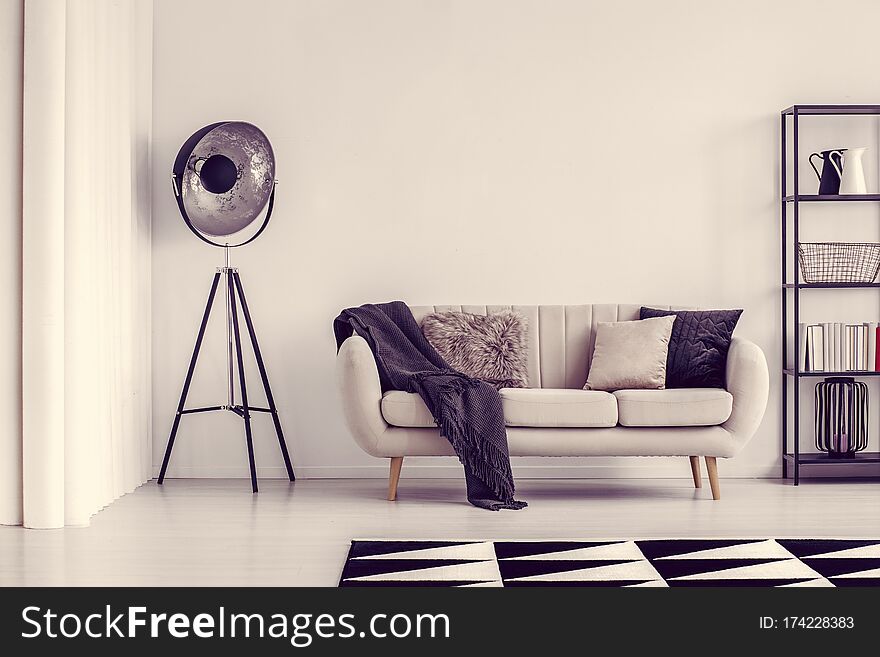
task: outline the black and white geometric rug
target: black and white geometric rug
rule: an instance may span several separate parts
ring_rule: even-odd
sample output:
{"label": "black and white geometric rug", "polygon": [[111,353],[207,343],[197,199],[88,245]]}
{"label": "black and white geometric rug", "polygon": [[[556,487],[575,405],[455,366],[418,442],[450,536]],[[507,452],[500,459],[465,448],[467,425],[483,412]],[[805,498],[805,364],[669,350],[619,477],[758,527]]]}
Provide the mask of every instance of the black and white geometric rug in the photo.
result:
{"label": "black and white geometric rug", "polygon": [[341,587],[368,586],[521,587],[526,586],[675,587],[880,586],[880,540],[820,539],[653,539],[605,541],[435,541],[353,540],[339,583]]}

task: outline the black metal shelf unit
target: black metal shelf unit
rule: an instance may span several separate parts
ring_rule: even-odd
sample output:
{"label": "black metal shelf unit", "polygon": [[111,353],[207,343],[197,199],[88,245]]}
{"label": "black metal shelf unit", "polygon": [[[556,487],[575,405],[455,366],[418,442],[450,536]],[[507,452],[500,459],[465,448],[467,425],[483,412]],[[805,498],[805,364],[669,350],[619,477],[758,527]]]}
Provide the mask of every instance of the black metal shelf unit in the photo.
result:
{"label": "black metal shelf unit", "polygon": [[880,376],[880,371],[842,371],[838,372],[826,371],[818,371],[798,372],[786,367],[783,371],[784,375],[802,377],[819,377],[823,378],[830,377],[869,377]]}
{"label": "black metal shelf unit", "polygon": [[[800,281],[797,247],[799,240],[799,207],[800,203],[829,202],[880,202],[880,194],[836,195],[801,194],[798,172],[799,134],[799,116],[880,115],[880,105],[794,105],[781,111],[781,257],[782,267],[781,284],[782,334],[782,438],[781,442],[783,477],[788,478],[791,470],[794,486],[799,484],[801,465],[860,465],[880,463],[880,452],[859,452],[854,459],[832,459],[823,453],[800,452],[799,382],[802,378],[817,377],[846,376],[859,378],[880,376],[880,372],[869,371],[827,372],[801,372],[788,367],[789,354],[793,354],[793,362],[798,363],[797,329],[800,318],[800,294],[802,290],[819,289],[880,288],[880,283],[820,283],[808,284]],[[788,194],[787,177],[788,152],[787,131],[790,120],[792,131],[792,193]],[[789,337],[789,295],[793,306],[792,338]],[[791,259],[793,282],[788,280],[789,255]],[[794,391],[789,401],[789,378]],[[789,432],[791,436],[792,451],[789,451]],[[791,211],[791,226],[789,231],[789,207]]]}
{"label": "black metal shelf unit", "polygon": [[782,287],[790,289],[796,286],[802,289],[836,289],[859,288],[880,288],[880,283],[853,283],[841,282],[839,283],[784,283]]}
{"label": "black metal shelf unit", "polygon": [[788,195],[783,197],[784,202],[791,203],[796,201],[801,202],[853,202],[880,201],[880,194],[862,194],[840,195],[820,195],[816,194],[802,195]]}
{"label": "black metal shelf unit", "polygon": [[[825,453],[815,453],[799,454],[797,459],[800,464],[817,465],[826,464],[830,463],[839,465],[843,464],[848,465],[855,463],[860,464],[880,464],[880,452],[857,452],[852,459],[829,459]],[[793,464],[795,460],[795,455],[791,453],[787,453],[783,455],[784,461]]]}

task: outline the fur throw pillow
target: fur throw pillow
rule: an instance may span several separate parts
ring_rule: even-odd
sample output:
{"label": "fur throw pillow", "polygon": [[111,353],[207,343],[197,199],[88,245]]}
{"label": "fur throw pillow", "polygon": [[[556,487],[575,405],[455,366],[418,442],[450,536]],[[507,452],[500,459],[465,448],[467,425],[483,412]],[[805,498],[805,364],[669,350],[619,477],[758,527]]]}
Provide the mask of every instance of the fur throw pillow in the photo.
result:
{"label": "fur throw pillow", "polygon": [[472,377],[486,381],[498,388],[528,388],[527,357],[528,353],[527,340],[528,323],[525,317],[512,311],[506,311],[485,316],[458,312],[440,312],[427,315],[421,325],[423,333],[431,344],[452,368]]}

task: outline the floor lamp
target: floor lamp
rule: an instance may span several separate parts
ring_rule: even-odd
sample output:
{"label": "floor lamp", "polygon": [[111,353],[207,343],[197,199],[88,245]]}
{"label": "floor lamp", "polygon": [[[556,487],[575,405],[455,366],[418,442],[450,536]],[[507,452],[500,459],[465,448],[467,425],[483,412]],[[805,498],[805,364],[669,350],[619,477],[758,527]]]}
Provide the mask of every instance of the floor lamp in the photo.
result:
{"label": "floor lamp", "polygon": [[[230,266],[230,249],[244,246],[255,240],[267,227],[274,207],[276,185],[274,153],[267,137],[258,127],[245,122],[219,122],[207,126],[194,133],[182,146],[176,157],[171,178],[174,193],[182,218],[190,230],[202,241],[224,250],[224,266],[217,269],[214,275],[167,444],[157,484],[163,484],[180,422],[184,415],[220,411],[231,411],[243,420],[253,493],[258,492],[251,422],[252,413],[267,413],[271,416],[289,479],[294,482],[295,476],[238,269]],[[227,403],[207,407],[186,408],[186,401],[207,325],[222,280],[226,314]],[[238,308],[240,306],[267,400],[267,408],[249,405]],[[217,241],[243,231],[256,221],[265,207],[266,211],[263,221],[253,234],[239,242]],[[237,369],[241,403],[236,400],[235,377]]]}

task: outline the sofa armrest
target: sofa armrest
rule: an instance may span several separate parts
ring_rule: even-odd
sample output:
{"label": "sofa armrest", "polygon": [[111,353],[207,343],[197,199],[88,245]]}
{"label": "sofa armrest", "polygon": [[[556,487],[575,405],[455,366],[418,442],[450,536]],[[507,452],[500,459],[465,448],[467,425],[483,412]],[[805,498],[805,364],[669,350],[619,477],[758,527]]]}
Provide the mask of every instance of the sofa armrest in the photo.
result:
{"label": "sofa armrest", "polygon": [[750,440],[757,430],[763,418],[766,409],[769,393],[769,374],[766,360],[762,351],[754,342],[734,336],[728,354],[726,368],[726,387],[733,397],[733,408],[729,419],[722,425],[739,445],[740,449]]}
{"label": "sofa armrest", "polygon": [[375,360],[368,344],[362,337],[354,335],[344,341],[337,354],[336,369],[337,384],[342,402],[344,417],[348,428],[358,445],[365,451],[374,456],[378,456],[378,442],[388,427],[381,413],[382,392],[379,375]]}

